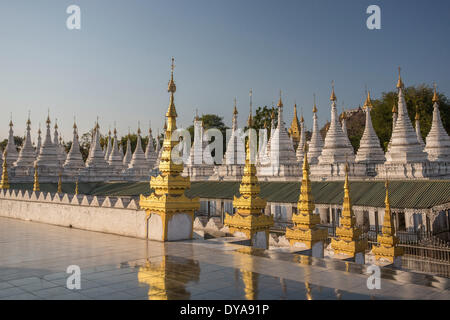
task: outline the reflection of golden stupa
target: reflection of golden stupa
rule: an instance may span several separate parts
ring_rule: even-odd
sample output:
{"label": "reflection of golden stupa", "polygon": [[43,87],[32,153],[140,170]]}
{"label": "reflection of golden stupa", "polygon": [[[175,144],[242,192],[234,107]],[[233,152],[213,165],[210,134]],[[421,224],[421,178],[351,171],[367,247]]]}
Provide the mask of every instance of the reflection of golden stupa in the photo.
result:
{"label": "reflection of golden stupa", "polygon": [[[260,187],[256,174],[256,167],[251,158],[250,144],[251,138],[250,136],[246,146],[246,161],[244,169],[244,174],[240,186],[240,197],[234,197],[233,205],[237,210],[234,215],[226,214],[224,224],[228,226],[232,234],[237,232],[245,234],[251,241],[253,246],[268,248],[269,238],[269,229],[273,224],[273,217],[266,215],[262,212],[266,205],[266,200],[259,197]],[[265,240],[257,244],[257,239],[260,235],[265,236]],[[249,121],[249,127],[251,127],[251,121]],[[260,243],[265,241],[265,245]]]}
{"label": "reflection of golden stupa", "polygon": [[[156,225],[151,230],[155,232],[155,236],[149,235],[152,239],[165,241],[172,240],[181,240],[174,234],[171,239],[169,228],[171,222],[176,215],[182,219],[172,223],[177,224],[172,230],[177,230],[187,223],[186,214],[190,218],[190,234],[183,238],[192,238],[194,210],[199,209],[199,198],[190,199],[185,196],[185,190],[190,187],[190,179],[181,175],[183,171],[183,164],[181,159],[178,161],[173,161],[172,156],[172,151],[179,142],[178,140],[172,140],[172,135],[176,129],[176,120],[177,114],[174,101],[174,94],[176,91],[176,86],[173,78],[174,62],[172,57],[172,65],[171,78],[168,85],[168,92],[170,92],[170,103],[166,114],[167,120],[166,124],[167,128],[165,132],[162,150],[162,154],[159,165],[160,175],[156,177],[151,177],[150,187],[155,191],[147,197],[140,195],[140,207],[146,211],[148,215],[156,215],[160,217],[150,218],[150,223]],[[159,228],[159,224],[163,230],[154,230]]]}
{"label": "reflection of golden stupa", "polygon": [[[164,256],[159,257],[159,260],[153,261],[147,260],[144,266],[139,267],[138,278],[139,283],[145,284],[149,285],[148,296],[148,300],[157,300],[190,299],[190,292],[186,291],[185,285],[190,281],[196,281],[199,279],[200,269],[197,263],[192,260],[164,255]],[[186,273],[175,273],[174,270],[186,270]]]}
{"label": "reflection of golden stupa", "polygon": [[403,249],[397,246],[398,242],[398,239],[395,235],[395,230],[393,222],[392,217],[389,200],[389,194],[388,189],[389,185],[387,180],[386,183],[385,211],[382,230],[382,234],[377,236],[377,241],[380,245],[373,247],[372,251],[375,256],[377,260],[383,259],[393,263],[396,258],[403,255]]}
{"label": "reflection of golden stupa", "polygon": [[243,277],[245,296],[247,300],[255,300],[257,299],[258,289],[258,280],[259,274],[251,271],[246,271],[242,269],[241,268],[242,279]]}
{"label": "reflection of golden stupa", "polygon": [[333,238],[331,242],[332,249],[338,254],[344,254],[353,258],[358,253],[364,254],[367,245],[367,241],[363,239],[360,239],[361,233],[361,229],[356,226],[356,219],[352,209],[351,201],[349,192],[348,169],[348,164],[346,164],[345,171],[344,198],[342,214],[342,218],[340,220],[340,227],[336,228],[336,238]]}
{"label": "reflection of golden stupa", "polygon": [[294,224],[294,229],[286,228],[286,237],[290,242],[291,246],[298,242],[303,244],[306,248],[311,249],[314,244],[320,241],[325,241],[328,235],[327,230],[318,228],[317,226],[320,222],[320,216],[314,213],[315,206],[311,191],[311,182],[309,178],[309,167],[307,153],[307,147],[305,146],[303,165],[303,174],[299,199],[297,204],[298,214],[294,214],[292,220]]}

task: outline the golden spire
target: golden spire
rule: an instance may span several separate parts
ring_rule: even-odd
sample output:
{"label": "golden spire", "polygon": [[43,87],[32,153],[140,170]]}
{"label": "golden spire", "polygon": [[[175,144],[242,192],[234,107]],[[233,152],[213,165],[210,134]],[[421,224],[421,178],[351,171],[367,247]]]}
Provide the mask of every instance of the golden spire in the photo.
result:
{"label": "golden spire", "polygon": [[401,69],[402,68],[398,67],[398,72],[399,76],[398,77],[398,81],[396,87],[399,89],[404,87],[404,84],[401,78]]}
{"label": "golden spire", "polygon": [[282,98],[282,92],[280,89],[279,94],[279,100],[277,106],[278,107],[283,107]]}
{"label": "golden spire", "polygon": [[397,107],[395,103],[395,101],[392,108],[392,113],[397,113],[398,111],[397,112]]}
{"label": "golden spire", "polygon": [[34,166],[34,180],[33,191],[40,191],[39,179],[38,174],[38,167],[36,163]]}
{"label": "golden spire", "polygon": [[313,113],[315,113],[317,112],[316,101],[316,96],[317,95],[313,94],[314,100],[313,111],[312,109]]}
{"label": "golden spire", "polygon": [[419,109],[417,104],[416,107],[415,120],[418,121],[420,120]]}
{"label": "golden spire", "polygon": [[342,215],[341,224],[346,227],[353,227],[355,224],[355,217],[352,208],[349,190],[349,180],[348,175],[349,167],[347,162],[345,165],[345,172],[344,193],[344,199],[343,204]]}
{"label": "golden spire", "polygon": [[49,108],[48,110],[48,116],[46,122],[48,127],[49,127],[51,122],[49,114]]}
{"label": "golden spire", "polygon": [[394,236],[395,233],[394,226],[391,213],[389,197],[389,184],[388,180],[386,180],[385,185],[386,192],[385,201],[385,213],[383,223],[382,231],[385,236]]}
{"label": "golden spire", "polygon": [[176,86],[174,80],[173,73],[174,75],[174,59],[172,56],[171,73],[171,78],[168,85],[168,92],[170,92],[170,101],[168,110],[166,114],[166,118],[167,116],[169,120],[178,116],[177,115],[174,102],[174,94],[176,91]]}
{"label": "golden spire", "polygon": [[28,113],[28,119],[26,123],[27,127],[27,128],[31,125],[30,114],[30,110]]}
{"label": "golden spire", "polygon": [[75,185],[75,195],[78,195],[79,191],[79,182],[78,177],[77,177]]}
{"label": "golden spire", "polygon": [[[307,144],[305,144],[304,149],[304,156],[302,170],[303,172],[301,188],[300,194],[298,202],[298,209],[300,214],[304,216],[312,215],[315,208],[313,197],[311,191],[311,182],[309,176],[309,166],[307,152]],[[313,227],[310,224],[309,227]]]}
{"label": "golden spire", "polygon": [[434,92],[432,100],[433,103],[438,103],[439,99],[437,93],[437,86],[435,82],[434,85]]}
{"label": "golden spire", "polygon": [[367,97],[364,104],[364,108],[367,109],[372,109],[373,107],[371,100],[370,93],[370,91],[367,91]]}
{"label": "golden spire", "polygon": [[2,169],[2,174],[0,184],[0,189],[9,189],[10,187],[8,177],[7,167],[7,163],[6,159],[7,157],[7,153],[5,150],[4,155]]}
{"label": "golden spire", "polygon": [[237,101],[235,96],[234,101],[234,108],[233,115],[237,115],[238,114],[237,107]]}
{"label": "golden spire", "polygon": [[334,85],[334,79],[332,82],[332,92],[330,97],[330,101],[336,101],[337,99],[335,94]]}
{"label": "golden spire", "polygon": [[55,124],[54,129],[57,130],[58,128],[57,121],[57,117],[55,120]]}
{"label": "golden spire", "polygon": [[58,175],[58,182],[57,189],[57,193],[62,193],[62,176],[61,171]]}

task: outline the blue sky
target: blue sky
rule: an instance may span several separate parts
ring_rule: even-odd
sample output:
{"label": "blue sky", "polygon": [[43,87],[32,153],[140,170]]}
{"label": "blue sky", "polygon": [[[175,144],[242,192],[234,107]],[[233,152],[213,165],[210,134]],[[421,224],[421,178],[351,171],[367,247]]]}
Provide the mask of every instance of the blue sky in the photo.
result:
{"label": "blue sky", "polygon": [[[286,123],[290,124],[294,100],[303,110],[307,127],[311,128],[313,93],[317,94],[320,126],[330,118],[329,96],[331,80],[335,80],[339,107],[351,108],[363,103],[365,86],[370,89],[374,98],[395,87],[399,64],[406,85],[437,82],[440,91],[448,94],[450,90],[450,41],[449,1],[310,0],[306,1],[292,0],[226,0],[221,1],[199,0],[146,1],[142,0],[9,0],[0,3],[0,33],[2,44],[0,52],[0,100],[3,116],[0,122],[0,137],[7,137],[9,117],[12,111],[16,135],[24,135],[27,115],[30,109],[34,140],[39,121],[44,127],[48,107],[52,120],[56,117],[65,140],[71,140],[73,119],[75,115],[81,132],[87,132],[99,115],[101,128],[104,133],[116,120],[119,134],[137,130],[137,121],[146,132],[150,119],[154,131],[162,128],[168,103],[167,85],[172,55],[176,60],[175,79],[177,84],[176,103],[179,127],[191,125],[196,108],[202,113],[215,113],[223,116],[227,125],[231,125],[233,98],[238,97],[239,123],[243,125],[248,114],[248,92],[252,87],[254,105],[276,104],[279,89],[283,90]],[[374,3],[381,7],[381,30],[368,30],[366,26],[366,7]],[[71,3],[81,7],[81,30],[67,30],[66,25],[66,9]]]}

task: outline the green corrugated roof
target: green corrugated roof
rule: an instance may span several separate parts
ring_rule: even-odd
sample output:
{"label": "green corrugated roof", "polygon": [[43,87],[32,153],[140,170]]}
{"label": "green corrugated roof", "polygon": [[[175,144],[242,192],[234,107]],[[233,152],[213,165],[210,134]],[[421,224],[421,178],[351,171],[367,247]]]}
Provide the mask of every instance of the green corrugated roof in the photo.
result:
{"label": "green corrugated roof", "polygon": [[[427,209],[441,204],[450,203],[450,181],[390,181],[390,204],[394,208],[408,208]],[[104,196],[137,196],[141,194],[150,194],[149,182],[98,182],[96,183],[79,183],[79,193]],[[384,182],[364,181],[350,181],[350,194],[353,205],[357,206],[384,207],[385,190]],[[239,194],[239,182],[226,182],[208,181],[206,182],[191,182],[191,188],[185,192],[188,197],[197,197],[215,199],[230,199]],[[270,202],[293,203],[297,202],[300,190],[300,182],[261,182],[261,196]],[[343,181],[331,181],[329,182],[312,182],[312,194],[317,204],[342,204],[343,196]],[[42,191],[56,192],[57,184],[42,183],[40,186]],[[12,183],[10,188],[32,190],[33,185],[29,183],[17,184]],[[75,183],[62,183],[63,192],[74,193]]]}

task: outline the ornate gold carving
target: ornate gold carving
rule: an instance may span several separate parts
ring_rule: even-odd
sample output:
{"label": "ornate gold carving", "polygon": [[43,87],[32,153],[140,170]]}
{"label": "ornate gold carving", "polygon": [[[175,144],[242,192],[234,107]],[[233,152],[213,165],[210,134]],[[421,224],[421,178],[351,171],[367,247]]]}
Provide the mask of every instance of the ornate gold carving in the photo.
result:
{"label": "ornate gold carving", "polygon": [[340,222],[341,226],[336,229],[336,237],[330,242],[335,253],[340,254],[344,254],[352,257],[356,255],[356,253],[364,253],[367,246],[367,241],[363,239],[360,239],[361,231],[356,225],[356,220],[353,212],[349,193],[348,170],[348,164],[346,164],[345,171],[344,196],[342,215]]}
{"label": "ornate gold carving", "polygon": [[376,258],[376,260],[384,259],[389,261],[393,263],[395,258],[399,256],[403,255],[403,248],[397,246],[398,242],[398,239],[395,235],[395,230],[392,218],[389,199],[389,191],[388,193],[389,184],[387,180],[386,183],[385,211],[382,230],[382,234],[377,236],[377,241],[379,245],[373,248],[372,251]]}
{"label": "ornate gold carving", "polygon": [[294,224],[294,229],[286,228],[286,237],[293,246],[297,241],[305,244],[307,248],[312,248],[315,242],[327,240],[327,230],[319,229],[316,225],[320,223],[320,216],[314,213],[315,206],[311,190],[311,182],[309,176],[309,165],[307,155],[307,148],[305,144],[305,148],[303,164],[303,175],[299,199],[297,204],[298,214],[293,215],[292,220]]}
{"label": "ornate gold carving", "polygon": [[176,128],[176,120],[177,114],[174,102],[174,94],[176,91],[176,86],[173,78],[174,64],[174,60],[172,57],[171,78],[168,85],[168,91],[170,94],[170,100],[168,110],[166,114],[167,120],[165,124],[166,130],[162,148],[163,148],[159,166],[161,173],[159,176],[151,178],[150,187],[155,191],[147,197],[140,195],[140,207],[144,209],[148,215],[153,214],[157,214],[161,216],[163,224],[163,241],[167,240],[168,222],[174,214],[181,213],[190,215],[193,224],[194,211],[200,207],[198,198],[190,199],[185,196],[185,190],[190,187],[190,182],[189,177],[182,177],[183,165],[182,161],[174,162],[172,158],[172,151],[174,147],[179,141],[172,141],[172,135]]}
{"label": "ornate gold carving", "polygon": [[2,174],[0,184],[0,189],[9,189],[10,187],[8,177],[7,167],[7,163],[6,159],[7,157],[7,153],[5,150],[4,155],[2,167]]}
{"label": "ornate gold carving", "polygon": [[35,164],[34,169],[34,180],[33,191],[40,191],[40,188],[38,174],[38,169],[37,164]]}

